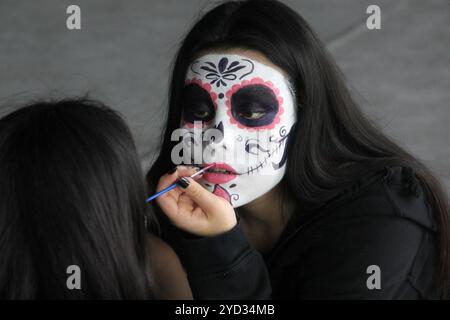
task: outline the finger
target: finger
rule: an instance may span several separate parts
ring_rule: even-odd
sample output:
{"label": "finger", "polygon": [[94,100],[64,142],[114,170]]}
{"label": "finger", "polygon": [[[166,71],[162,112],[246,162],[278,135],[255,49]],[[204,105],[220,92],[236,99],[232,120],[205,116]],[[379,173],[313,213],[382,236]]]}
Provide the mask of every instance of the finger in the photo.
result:
{"label": "finger", "polygon": [[197,172],[200,168],[198,167],[189,166],[179,165],[181,166],[177,166],[176,174],[177,172],[177,178],[190,176]]}
{"label": "finger", "polygon": [[160,191],[165,188],[176,182],[182,175],[179,174],[180,169],[183,173],[188,170],[182,166],[177,166],[172,169],[172,170],[165,174],[161,176],[158,182],[157,186],[156,191]]}
{"label": "finger", "polygon": [[178,183],[183,190],[184,188],[184,193],[190,197],[195,203],[205,211],[209,211],[214,210],[215,206],[215,196],[204,188],[198,183],[194,179],[187,177],[179,179]]}
{"label": "finger", "polygon": [[177,200],[167,194],[164,194],[157,198],[156,199],[157,204],[168,217],[171,220],[176,217],[176,213],[178,212],[178,207]]}
{"label": "finger", "polygon": [[199,217],[204,216],[205,214],[201,207],[198,206],[193,210],[192,215],[192,216]]}
{"label": "finger", "polygon": [[175,170],[173,173],[169,173],[165,174],[159,179],[156,189],[158,192],[174,183],[178,178],[178,177]]}
{"label": "finger", "polygon": [[181,209],[182,208],[187,211],[193,211],[195,204],[189,197],[189,196],[183,194],[179,196],[178,201],[178,205]]}
{"label": "finger", "polygon": [[171,190],[160,196],[160,198],[165,196],[167,198],[162,198],[163,201],[165,201],[165,199],[169,198],[175,201],[176,202],[178,202],[179,196],[183,194],[183,193],[179,188],[175,188]]}
{"label": "finger", "polygon": [[169,172],[161,177],[158,184],[157,190],[159,191],[169,186],[175,182],[181,177],[189,176],[193,174],[199,170],[201,168],[190,166],[179,165],[175,167],[173,171]]}
{"label": "finger", "polygon": [[[157,203],[164,212],[169,216],[174,217],[178,209],[178,204],[179,196],[184,192],[178,188],[175,188],[159,196],[156,200]],[[166,174],[163,175],[158,182],[156,190],[158,192],[168,187],[177,181],[181,176],[193,174],[196,170],[195,167],[178,166]]]}
{"label": "finger", "polygon": [[[177,181],[177,176],[173,173],[171,174],[167,174],[162,176],[159,181],[157,186],[156,191],[159,192],[172,185]],[[164,193],[158,197],[159,201],[164,201],[169,198],[171,198],[177,201],[179,196],[182,192],[177,188],[173,188],[173,189],[169,191]]]}

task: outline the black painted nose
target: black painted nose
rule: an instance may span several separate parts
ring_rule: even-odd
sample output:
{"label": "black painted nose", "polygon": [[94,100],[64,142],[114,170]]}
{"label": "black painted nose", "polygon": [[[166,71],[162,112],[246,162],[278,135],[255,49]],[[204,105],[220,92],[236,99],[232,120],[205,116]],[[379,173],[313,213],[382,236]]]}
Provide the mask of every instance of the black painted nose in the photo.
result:
{"label": "black painted nose", "polygon": [[[215,143],[215,144],[219,144],[224,138],[224,127],[222,122],[221,120],[218,124],[213,127],[215,129],[220,131],[220,136],[216,136],[216,135],[211,136],[211,141]],[[223,146],[226,150],[226,146],[224,145]]]}

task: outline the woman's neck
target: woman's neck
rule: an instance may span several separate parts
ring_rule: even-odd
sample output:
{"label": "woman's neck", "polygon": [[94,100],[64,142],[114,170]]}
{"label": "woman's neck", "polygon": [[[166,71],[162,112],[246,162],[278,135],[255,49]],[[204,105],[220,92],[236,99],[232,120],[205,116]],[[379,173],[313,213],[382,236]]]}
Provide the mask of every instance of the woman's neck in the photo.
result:
{"label": "woman's neck", "polygon": [[262,253],[268,253],[276,243],[285,227],[294,207],[292,203],[283,203],[283,198],[280,188],[277,186],[262,196],[248,204],[237,209],[240,219],[240,223],[251,245],[256,249]]}

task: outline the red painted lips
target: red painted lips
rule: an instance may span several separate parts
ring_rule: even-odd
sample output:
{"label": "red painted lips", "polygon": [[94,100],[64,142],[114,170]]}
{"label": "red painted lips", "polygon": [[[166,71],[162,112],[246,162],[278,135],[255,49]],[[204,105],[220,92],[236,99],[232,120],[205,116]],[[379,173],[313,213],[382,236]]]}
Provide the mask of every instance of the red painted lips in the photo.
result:
{"label": "red painted lips", "polygon": [[[211,169],[207,171],[203,174],[203,179],[211,183],[216,184],[221,184],[226,183],[236,178],[238,174],[232,167],[224,163],[215,163],[215,166]],[[204,165],[207,166],[208,164]]]}

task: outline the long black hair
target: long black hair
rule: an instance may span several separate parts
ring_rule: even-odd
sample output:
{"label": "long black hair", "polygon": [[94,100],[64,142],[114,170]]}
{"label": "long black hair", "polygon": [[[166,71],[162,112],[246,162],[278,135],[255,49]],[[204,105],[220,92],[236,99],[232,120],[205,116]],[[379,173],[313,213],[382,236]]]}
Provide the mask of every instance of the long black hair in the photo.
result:
{"label": "long black hair", "polygon": [[155,184],[158,179],[171,165],[170,154],[174,144],[170,139],[173,130],[178,128],[182,111],[180,97],[189,64],[200,54],[209,50],[241,48],[255,50],[262,53],[273,63],[286,72],[295,87],[297,106],[297,123],[292,131],[288,147],[288,157],[286,174],[282,183],[298,201],[309,204],[323,204],[337,196],[342,189],[351,185],[361,175],[379,170],[388,166],[406,166],[413,169],[420,180],[433,210],[438,227],[437,240],[439,247],[443,283],[448,282],[448,217],[449,211],[448,202],[441,186],[425,166],[387,137],[369,120],[362,113],[347,89],[343,76],[324,46],[304,19],[294,11],[278,1],[261,0],[224,2],[204,15],[187,34],[176,56],[170,85],[168,117],[160,154],[148,174],[149,183]]}
{"label": "long black hair", "polygon": [[[37,102],[13,112],[0,120],[0,299],[143,299],[152,297],[144,221],[146,189],[136,150],[130,131],[119,115],[100,103],[84,99]],[[74,272],[66,269],[73,264],[79,267],[81,289],[69,290],[66,281]]]}

